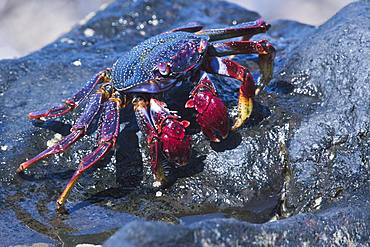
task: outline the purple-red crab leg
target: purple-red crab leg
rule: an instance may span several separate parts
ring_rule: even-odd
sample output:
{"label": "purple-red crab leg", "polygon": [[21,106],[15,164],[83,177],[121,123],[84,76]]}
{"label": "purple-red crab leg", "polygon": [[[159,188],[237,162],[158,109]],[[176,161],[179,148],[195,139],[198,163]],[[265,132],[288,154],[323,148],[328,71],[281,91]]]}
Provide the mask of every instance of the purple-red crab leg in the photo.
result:
{"label": "purple-red crab leg", "polygon": [[190,92],[190,99],[186,103],[185,108],[194,108],[198,113],[196,116],[196,120],[201,127],[202,131],[211,141],[216,142],[221,142],[220,136],[224,139],[228,136],[229,130],[229,121],[228,116],[227,109],[225,105],[222,100],[218,98],[216,90],[207,73],[204,73],[201,78],[199,82],[194,89]]}
{"label": "purple-red crab leg", "polygon": [[84,111],[75,124],[71,127],[71,134],[70,134],[53,146],[45,150],[33,158],[21,164],[17,170],[17,172],[21,172],[28,168],[37,162],[51,155],[61,153],[67,150],[70,146],[84,135],[87,129],[95,116],[99,111],[103,95],[102,93],[96,93],[90,97],[90,99]]}
{"label": "purple-red crab leg", "polygon": [[99,132],[99,136],[98,147],[92,152],[83,158],[74,174],[67,184],[57,201],[58,208],[62,208],[71,190],[83,172],[90,168],[105,156],[105,155],[111,148],[115,146],[116,142],[119,132],[119,114],[121,101],[117,98],[110,98],[103,106],[103,110],[102,123]]}
{"label": "purple-red crab leg", "polygon": [[262,40],[258,41],[233,41],[221,43],[215,43],[211,44],[208,53],[211,56],[215,56],[219,57],[238,54],[259,54],[258,64],[261,72],[261,78],[259,86],[260,87],[256,93],[269,83],[272,78],[273,68],[273,63],[275,56],[276,52],[273,46],[266,40]]}
{"label": "purple-red crab leg", "polygon": [[32,112],[28,114],[29,119],[49,118],[62,116],[78,107],[81,103],[83,101],[87,98],[98,84],[109,81],[110,73],[110,69],[106,69],[96,74],[95,77],[87,82],[82,89],[75,94],[70,98],[64,101],[64,104],[53,107],[49,109]]}
{"label": "purple-red crab leg", "polygon": [[146,141],[149,147],[150,157],[150,161],[152,172],[156,175],[158,167],[159,161],[160,144],[157,132],[152,122],[151,121],[150,116],[148,110],[148,102],[144,98],[140,97],[134,97],[132,102],[134,107],[137,123],[141,131],[144,135],[146,137]]}
{"label": "purple-red crab leg", "polygon": [[234,78],[242,82],[239,90],[238,111],[238,115],[236,120],[232,128],[234,130],[240,127],[246,120],[250,115],[252,111],[253,107],[253,99],[252,99],[255,95],[256,86],[253,77],[247,68],[241,65],[236,62],[229,59],[220,58],[216,57],[211,57],[205,67],[205,70],[210,73],[222,75]]}
{"label": "purple-red crab leg", "polygon": [[203,35],[208,35],[210,38],[209,42],[220,40],[233,38],[242,36],[245,38],[242,39],[247,40],[254,35],[260,33],[266,32],[270,27],[270,25],[266,23],[263,19],[258,19],[258,20],[250,22],[242,23],[231,27],[218,29],[201,30],[197,32],[196,33],[196,34]]}

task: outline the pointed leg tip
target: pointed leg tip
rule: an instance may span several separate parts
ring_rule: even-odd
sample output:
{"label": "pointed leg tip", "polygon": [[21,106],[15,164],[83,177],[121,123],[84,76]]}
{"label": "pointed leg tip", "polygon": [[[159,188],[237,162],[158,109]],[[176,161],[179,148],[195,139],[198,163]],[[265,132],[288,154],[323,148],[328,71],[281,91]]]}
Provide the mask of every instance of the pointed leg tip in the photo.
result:
{"label": "pointed leg tip", "polygon": [[219,137],[215,134],[213,129],[203,128],[202,127],[202,131],[205,136],[212,142],[217,142],[215,143],[221,142],[220,138],[217,138]]}
{"label": "pointed leg tip", "polygon": [[56,209],[58,213],[64,215],[64,214],[68,214],[68,212],[64,205],[64,203],[59,201],[59,199],[56,203]]}
{"label": "pointed leg tip", "polygon": [[176,161],[176,164],[181,167],[184,166],[188,165],[189,161],[187,160],[178,160],[180,161]]}
{"label": "pointed leg tip", "polygon": [[185,166],[189,164],[189,161],[184,161],[180,163],[180,166]]}
{"label": "pointed leg tip", "polygon": [[194,106],[194,100],[193,99],[189,99],[185,104],[185,108],[194,108],[195,104]]}
{"label": "pointed leg tip", "polygon": [[237,119],[231,129],[231,131],[235,131],[241,127],[244,121],[240,120],[242,119]]}
{"label": "pointed leg tip", "polygon": [[39,119],[38,116],[34,115],[32,112],[28,114],[28,119],[30,120]]}
{"label": "pointed leg tip", "polygon": [[65,210],[64,204],[64,200],[60,198],[56,201],[56,207],[58,211],[63,210]]}
{"label": "pointed leg tip", "polygon": [[21,173],[25,170],[24,165],[26,163],[22,163],[17,169],[16,171],[17,173]]}
{"label": "pointed leg tip", "polygon": [[234,132],[238,130],[241,126],[242,125],[236,124],[231,128],[232,133],[233,132]]}
{"label": "pointed leg tip", "polygon": [[210,141],[218,143],[222,141],[218,138],[216,137],[215,137],[210,139],[212,140]]}
{"label": "pointed leg tip", "polygon": [[42,121],[46,119],[44,118],[48,115],[47,114],[38,112],[30,112],[29,114],[28,112],[28,116],[27,114],[29,120],[38,120]]}

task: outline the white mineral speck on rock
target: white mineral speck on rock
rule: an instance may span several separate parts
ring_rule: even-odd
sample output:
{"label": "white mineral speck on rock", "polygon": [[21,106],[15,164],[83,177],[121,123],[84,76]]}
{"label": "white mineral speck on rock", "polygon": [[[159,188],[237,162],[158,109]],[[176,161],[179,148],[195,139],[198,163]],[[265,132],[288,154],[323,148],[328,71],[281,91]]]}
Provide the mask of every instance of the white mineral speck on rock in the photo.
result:
{"label": "white mineral speck on rock", "polygon": [[47,141],[47,146],[50,147],[54,146],[54,145],[62,139],[62,135],[58,133],[56,133],[52,139]]}
{"label": "white mineral speck on rock", "polygon": [[157,181],[156,181],[154,182],[153,183],[153,187],[160,187],[161,186],[161,182]]}
{"label": "white mineral speck on rock", "polygon": [[6,145],[2,145],[1,148],[2,151],[6,151],[8,148],[8,146]]}
{"label": "white mineral speck on rock", "polygon": [[333,160],[335,157],[334,153],[330,153],[329,158],[329,160]]}
{"label": "white mineral speck on rock", "polygon": [[151,23],[152,23],[153,26],[157,26],[159,23],[160,22],[156,19],[153,19]]}
{"label": "white mineral speck on rock", "polygon": [[278,215],[275,215],[272,217],[271,218],[268,222],[273,222],[278,220],[278,218],[279,220]]}
{"label": "white mineral speck on rock", "polygon": [[75,61],[71,63],[76,66],[81,66],[82,64],[80,60],[75,60]]}
{"label": "white mineral speck on rock", "polygon": [[84,31],[84,35],[87,37],[91,37],[95,34],[95,30],[94,30],[90,28],[86,28]]}
{"label": "white mineral speck on rock", "polygon": [[72,44],[75,42],[71,39],[67,38],[61,38],[60,42],[68,44]]}
{"label": "white mineral speck on rock", "polygon": [[320,209],[322,200],[322,197],[321,196],[314,200],[314,203],[313,208],[318,209]]}
{"label": "white mineral speck on rock", "polygon": [[160,197],[164,194],[160,191],[157,191],[156,193],[156,197]]}

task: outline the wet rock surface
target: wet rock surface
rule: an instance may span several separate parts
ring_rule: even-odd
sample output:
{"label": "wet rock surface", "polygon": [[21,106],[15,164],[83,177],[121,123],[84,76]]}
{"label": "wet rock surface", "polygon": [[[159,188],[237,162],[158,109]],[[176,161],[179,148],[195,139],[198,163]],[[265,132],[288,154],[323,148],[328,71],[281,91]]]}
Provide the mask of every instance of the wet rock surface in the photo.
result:
{"label": "wet rock surface", "polygon": [[217,219],[204,221],[187,225],[171,225],[160,222],[139,222],[135,221],[128,224],[112,236],[104,245],[105,247],[122,246],[300,246],[304,245],[309,246],[347,246],[351,245],[358,246],[368,246],[370,231],[368,225],[370,219],[370,215],[365,211],[369,210],[369,200],[368,196],[370,187],[368,186],[357,191],[355,195],[346,194],[340,203],[335,203],[327,209],[323,209],[318,212],[312,213],[303,213],[289,218],[262,224],[254,224],[234,219]]}
{"label": "wet rock surface", "polygon": [[[343,241],[366,244],[369,233],[369,215],[368,211],[369,179],[369,62],[365,55],[369,53],[369,33],[370,4],[365,1],[351,4],[322,26],[318,28],[290,21],[276,21],[268,34],[255,37],[269,39],[278,50],[274,81],[256,100],[256,106],[249,123],[220,144],[210,144],[193,123],[191,130],[194,150],[189,166],[175,171],[178,178],[174,186],[161,191],[163,195],[156,198],[156,190],[152,186],[153,179],[148,168],[147,152],[130,109],[122,111],[122,128],[117,149],[79,180],[67,202],[68,215],[58,215],[55,211],[55,201],[81,159],[95,146],[96,134],[92,133],[84,138],[65,153],[41,162],[20,177],[14,173],[20,163],[45,149],[47,142],[58,137],[55,133],[67,134],[79,111],[62,118],[63,124],[53,121],[35,127],[25,119],[28,112],[49,107],[73,94],[96,72],[111,65],[119,55],[151,36],[192,21],[197,21],[208,27],[219,27],[256,19],[259,15],[228,3],[216,1],[200,1],[195,5],[187,1],[178,0],[174,2],[162,1],[117,1],[48,46],[23,58],[0,61],[0,134],[0,214],[0,222],[13,222],[0,225],[0,239],[5,239],[5,245],[28,244],[39,242],[54,244],[102,243],[120,227],[126,225],[107,245],[119,239],[130,245],[160,246],[178,244],[257,244],[270,243],[283,244],[318,243],[322,245]],[[234,115],[239,82],[214,76],[220,95],[230,108],[230,114]],[[168,93],[169,108],[178,109],[185,118],[192,118],[192,113],[181,109],[187,98],[188,85]],[[255,63],[247,62],[247,56],[239,56],[235,60],[249,66],[257,79],[258,73]],[[183,225],[166,225],[162,223],[143,222],[143,220],[159,220]],[[164,227],[175,234],[162,235]],[[273,218],[287,218],[258,225]],[[321,242],[314,239],[327,237]]]}
{"label": "wet rock surface", "polygon": [[370,2],[357,2],[346,7],[315,31],[293,51],[278,80],[292,83],[295,87],[294,92],[310,96],[319,100],[314,112],[305,116],[295,130],[287,145],[288,168],[290,176],[286,189],[286,208],[291,213],[306,212],[321,207],[316,203],[321,200],[323,204],[329,204],[341,197],[342,192],[358,189],[369,182],[370,141],[369,137],[370,119],[370,76],[369,72],[370,60],[364,57],[370,52]]}

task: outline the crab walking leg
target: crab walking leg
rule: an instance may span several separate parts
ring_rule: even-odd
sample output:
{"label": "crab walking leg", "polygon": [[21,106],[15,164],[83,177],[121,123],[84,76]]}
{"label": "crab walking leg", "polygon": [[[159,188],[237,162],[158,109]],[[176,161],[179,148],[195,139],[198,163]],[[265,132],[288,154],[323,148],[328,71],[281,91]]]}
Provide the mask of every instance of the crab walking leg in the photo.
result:
{"label": "crab walking leg", "polygon": [[194,89],[190,92],[190,99],[186,102],[185,107],[188,108],[194,108],[198,113],[196,116],[196,120],[201,127],[202,131],[211,141],[215,142],[219,142],[221,141],[219,137],[220,136],[224,139],[228,136],[229,130],[229,122],[227,109],[224,103],[217,96],[216,90],[207,73],[203,73],[203,74],[199,82]]}
{"label": "crab walking leg", "polygon": [[84,111],[75,124],[71,127],[71,133],[59,142],[53,146],[45,150],[33,158],[21,164],[17,170],[17,172],[21,172],[28,168],[37,162],[51,155],[61,153],[65,151],[74,143],[84,135],[88,127],[97,113],[99,111],[102,99],[103,98],[102,93],[95,93],[90,99]]}
{"label": "crab walking leg", "polygon": [[248,119],[251,114],[253,107],[253,99],[252,99],[255,95],[256,86],[252,76],[248,69],[234,61],[233,60],[215,57],[211,57],[208,63],[205,67],[207,72],[226,76],[234,78],[242,82],[239,90],[238,107],[238,115],[234,124],[231,130],[234,130],[242,126],[243,123]]}
{"label": "crab walking leg", "polygon": [[256,94],[265,86],[269,84],[269,83],[272,78],[273,68],[273,64],[276,52],[274,47],[266,40],[262,40],[258,41],[233,41],[221,43],[215,43],[210,46],[208,53],[211,56],[215,56],[219,57],[231,55],[242,54],[259,54],[258,64],[261,72],[261,77],[260,82],[258,86]]}
{"label": "crab walking leg", "polygon": [[195,22],[191,22],[181,26],[173,29],[169,32],[180,32],[178,31],[194,33],[200,31],[203,27],[204,26],[199,23]]}
{"label": "crab walking leg", "polygon": [[227,39],[244,36],[244,40],[247,40],[254,35],[259,33],[263,33],[267,31],[270,27],[270,24],[268,24],[262,19],[257,19],[259,20],[249,22],[241,23],[237,25],[226,28],[217,29],[201,30],[197,32],[196,33],[196,34],[201,35],[208,35],[210,38],[209,42],[225,39]]}
{"label": "crab walking leg", "polygon": [[121,102],[118,98],[111,98],[106,102],[104,104],[104,111],[102,119],[102,124],[100,130],[100,138],[98,143],[98,147],[94,151],[83,158],[74,174],[67,184],[57,201],[57,207],[59,208],[63,207],[64,204],[69,195],[70,192],[77,181],[84,171],[90,168],[103,158],[110,149],[115,146],[116,142],[119,132],[119,114]]}
{"label": "crab walking leg", "polygon": [[75,94],[70,98],[64,101],[64,104],[53,107],[49,109],[32,112],[28,114],[29,119],[49,118],[62,116],[78,107],[81,103],[83,101],[88,97],[96,86],[101,83],[109,81],[110,73],[110,68],[102,71],[95,75],[95,77],[87,82],[82,89]]}

